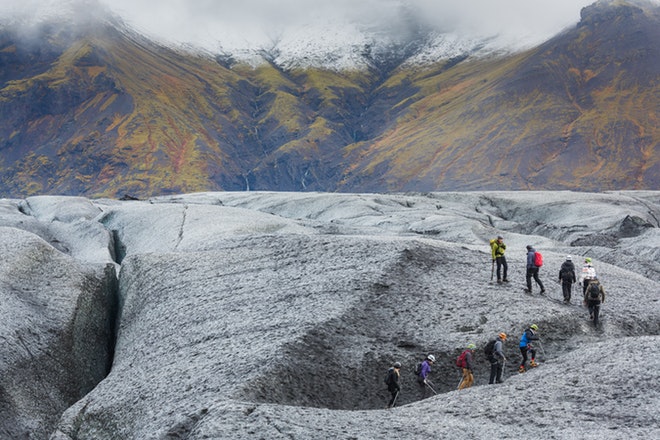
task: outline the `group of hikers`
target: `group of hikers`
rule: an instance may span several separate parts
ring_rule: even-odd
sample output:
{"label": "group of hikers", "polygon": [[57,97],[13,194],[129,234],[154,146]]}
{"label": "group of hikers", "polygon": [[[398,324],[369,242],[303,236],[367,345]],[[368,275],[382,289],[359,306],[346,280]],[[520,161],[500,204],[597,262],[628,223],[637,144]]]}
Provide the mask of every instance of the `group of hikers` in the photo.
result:
{"label": "group of hikers", "polygon": [[[490,364],[490,371],[489,384],[498,384],[503,382],[502,374],[507,360],[503,345],[508,336],[502,332],[485,346],[484,353]],[[540,344],[540,339],[538,334],[539,326],[533,323],[525,330],[520,338],[519,347],[522,357],[518,370],[519,374],[528,370],[527,363],[529,357],[529,368],[537,367],[536,356],[536,346]],[[462,377],[458,386],[459,390],[471,387],[474,383],[474,352],[477,346],[473,343],[469,343],[456,360],[456,365],[462,370]],[[429,354],[417,366],[415,374],[420,393],[420,398],[427,398],[430,392],[437,394],[429,377],[432,367],[436,360],[434,354]],[[385,381],[391,396],[386,408],[392,408],[395,404],[401,389],[400,385],[401,363],[396,361],[388,370]]]}
{"label": "group of hikers", "polygon": [[[605,302],[605,291],[597,276],[590,257],[586,257],[580,275],[576,277],[576,268],[569,254],[559,270],[558,282],[561,283],[563,296],[565,304],[570,304],[573,285],[577,282],[582,286],[583,304],[588,307],[591,319],[597,325],[600,304]],[[490,241],[493,271],[497,274],[497,284],[508,283],[508,266],[505,255],[506,246],[501,235]],[[532,278],[540,289],[540,294],[545,294],[545,288],[539,277],[539,271],[543,263],[542,255],[531,245],[527,245],[526,276],[526,293],[532,294]]]}
{"label": "group of hikers", "polygon": [[[561,283],[564,303],[570,305],[573,286],[577,281],[582,286],[583,304],[588,307],[590,318],[597,326],[600,305],[605,299],[605,291],[597,276],[590,257],[586,257],[580,275],[576,277],[576,268],[569,254],[559,270],[558,282]],[[489,384],[497,384],[503,382],[502,375],[507,360],[502,347],[508,336],[502,332],[485,346],[484,353],[490,364]],[[536,355],[536,346],[540,347],[539,328],[537,324],[531,324],[521,335],[519,347],[522,358],[518,368],[518,373],[524,373],[529,368],[537,368]],[[505,255],[506,246],[501,235],[490,241],[493,269],[496,274],[498,284],[508,283],[508,266]],[[462,370],[462,377],[457,389],[469,388],[474,384],[474,355],[476,345],[470,342],[456,360],[456,365]],[[527,244],[526,285],[526,292],[532,294],[532,278],[537,283],[541,294],[545,294],[545,288],[539,277],[539,270],[543,263],[541,254],[535,250],[533,246]],[[423,361],[418,364],[415,373],[421,398],[426,398],[429,391],[437,394],[429,378],[429,374],[436,359],[433,354],[428,354]],[[386,408],[394,407],[400,391],[400,377],[401,363],[395,362],[388,370],[385,380],[388,390],[391,396]]]}

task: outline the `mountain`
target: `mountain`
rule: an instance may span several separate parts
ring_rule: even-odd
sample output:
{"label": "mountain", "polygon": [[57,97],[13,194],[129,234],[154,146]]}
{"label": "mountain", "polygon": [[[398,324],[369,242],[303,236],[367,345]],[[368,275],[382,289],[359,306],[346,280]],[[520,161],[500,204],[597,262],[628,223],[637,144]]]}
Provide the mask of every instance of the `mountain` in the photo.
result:
{"label": "mountain", "polygon": [[217,55],[175,48],[149,40],[114,18],[94,16],[75,26],[57,21],[44,22],[27,33],[17,25],[3,25],[0,36],[0,193],[11,198],[37,194],[66,194],[98,197],[129,194],[137,197],[210,190],[365,191],[406,191],[508,189],[653,189],[659,187],[659,146],[660,8],[654,3],[638,1],[599,1],[582,10],[580,23],[536,47],[517,53],[490,53],[486,41],[456,41],[449,35],[433,35],[419,30],[404,39],[376,47],[369,41],[357,41],[351,69],[339,62],[349,55],[309,59],[296,63],[282,56],[284,45],[260,53],[261,63],[246,64],[230,54]]}

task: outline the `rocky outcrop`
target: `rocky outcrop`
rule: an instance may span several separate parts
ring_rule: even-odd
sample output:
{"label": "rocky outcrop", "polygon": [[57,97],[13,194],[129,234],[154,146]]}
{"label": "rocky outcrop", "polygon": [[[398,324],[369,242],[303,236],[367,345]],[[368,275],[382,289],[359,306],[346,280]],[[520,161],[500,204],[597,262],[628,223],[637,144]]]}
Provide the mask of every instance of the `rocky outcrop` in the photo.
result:
{"label": "rocky outcrop", "polygon": [[0,324],[0,334],[3,340],[0,362],[0,438],[31,439],[47,438],[63,411],[92,390],[107,374],[110,368],[114,346],[114,331],[116,308],[116,276],[113,265],[83,265],[59,251],[34,234],[16,228],[0,227],[0,301],[3,319]]}

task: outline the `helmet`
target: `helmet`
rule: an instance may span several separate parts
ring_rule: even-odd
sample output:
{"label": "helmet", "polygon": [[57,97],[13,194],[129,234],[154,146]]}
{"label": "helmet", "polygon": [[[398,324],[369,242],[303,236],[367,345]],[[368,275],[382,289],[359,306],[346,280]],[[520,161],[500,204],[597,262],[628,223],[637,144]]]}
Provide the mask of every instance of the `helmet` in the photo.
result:
{"label": "helmet", "polygon": [[585,260],[586,263],[591,263],[592,261],[593,260],[589,257],[586,257]]}
{"label": "helmet", "polygon": [[501,332],[498,336],[503,340],[506,340],[507,336],[505,333]]}
{"label": "helmet", "polygon": [[393,365],[394,368],[401,368],[401,363],[399,362],[395,362]]}
{"label": "helmet", "polygon": [[470,343],[467,345],[467,349],[473,350],[476,349],[476,345],[474,343]]}
{"label": "helmet", "polygon": [[435,358],[432,354],[429,354],[427,358],[429,360],[432,362],[435,362],[436,359]]}
{"label": "helmet", "polygon": [[536,331],[537,329],[538,331],[538,326],[536,324],[532,324],[530,327],[531,329]]}
{"label": "helmet", "polygon": [[526,245],[526,249],[529,250],[533,249],[532,248],[532,245]]}
{"label": "helmet", "polygon": [[572,259],[571,255],[567,255],[566,260],[571,261]]}

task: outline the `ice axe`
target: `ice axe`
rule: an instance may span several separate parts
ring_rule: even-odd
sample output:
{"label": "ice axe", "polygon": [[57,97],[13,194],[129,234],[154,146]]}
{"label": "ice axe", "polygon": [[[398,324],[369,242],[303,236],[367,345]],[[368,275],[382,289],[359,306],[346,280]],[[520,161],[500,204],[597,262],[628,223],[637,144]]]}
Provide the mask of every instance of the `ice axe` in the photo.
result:
{"label": "ice axe", "polygon": [[432,390],[435,395],[437,395],[438,394],[428,381],[425,381],[426,386],[427,386]]}

